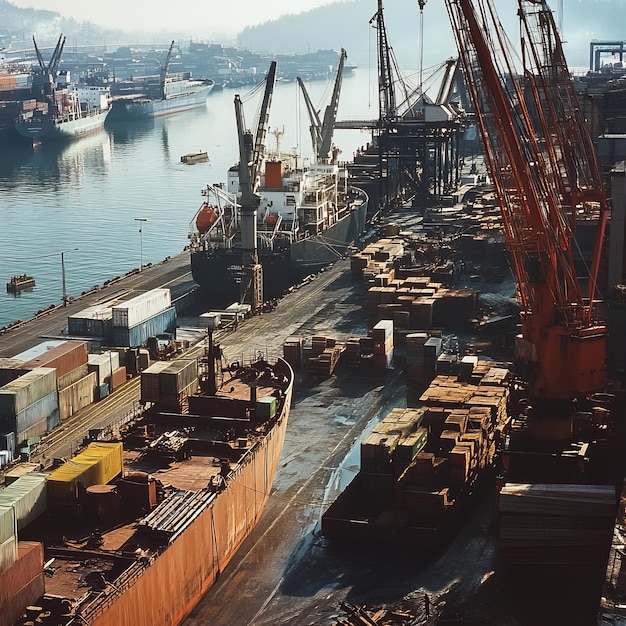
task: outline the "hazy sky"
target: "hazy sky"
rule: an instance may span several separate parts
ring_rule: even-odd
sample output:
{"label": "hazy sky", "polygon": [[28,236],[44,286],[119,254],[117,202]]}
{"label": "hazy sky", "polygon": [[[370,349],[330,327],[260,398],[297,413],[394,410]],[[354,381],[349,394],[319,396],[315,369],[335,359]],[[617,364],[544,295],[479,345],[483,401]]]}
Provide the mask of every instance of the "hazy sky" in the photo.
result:
{"label": "hazy sky", "polygon": [[135,0],[98,0],[94,2],[79,2],[73,0],[10,0],[18,7],[52,10],[66,17],[71,17],[79,21],[89,21],[105,27],[132,31],[145,30],[154,32],[176,30],[183,34],[206,37],[211,33],[221,32],[235,34],[246,26],[263,22],[288,13],[299,13],[336,0],[153,0],[147,2]]}

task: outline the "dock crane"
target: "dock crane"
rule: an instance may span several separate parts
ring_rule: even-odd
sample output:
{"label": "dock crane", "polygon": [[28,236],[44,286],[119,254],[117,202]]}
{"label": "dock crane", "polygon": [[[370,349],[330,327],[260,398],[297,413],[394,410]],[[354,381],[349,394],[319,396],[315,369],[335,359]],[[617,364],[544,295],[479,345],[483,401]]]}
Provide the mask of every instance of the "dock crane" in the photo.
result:
{"label": "dock crane", "polygon": [[254,312],[263,304],[263,282],[262,267],[259,261],[257,243],[257,211],[260,201],[258,193],[262,165],[265,154],[265,140],[268,128],[269,112],[276,76],[276,62],[272,60],[265,81],[265,89],[255,133],[246,129],[243,106],[240,96],[236,94],[234,100],[239,149],[239,180],[241,212],[242,261],[241,303],[249,303]]}
{"label": "dock crane", "polygon": [[[465,79],[476,107],[477,121],[486,151],[486,157],[498,198],[522,309],[522,333],[518,340],[518,356],[528,367],[529,386],[535,411],[530,422],[532,435],[545,440],[564,440],[571,431],[571,400],[603,389],[607,329],[598,319],[594,297],[606,210],[606,202],[593,151],[589,146],[576,97],[567,74],[559,37],[551,11],[544,0],[518,0],[518,12],[523,22],[524,42],[524,69],[520,73],[514,66],[514,53],[496,13],[493,0],[445,0],[465,73]],[[592,266],[589,275],[588,292],[584,295],[572,258],[576,218],[585,204],[592,200],[599,208],[600,224]]]}
{"label": "dock crane", "polygon": [[344,64],[347,57],[346,51],[342,47],[336,73],[332,95],[330,101],[325,110],[323,120],[320,120],[318,112],[311,100],[307,90],[301,78],[297,76],[297,81],[303,95],[311,123],[310,130],[314,152],[317,160],[321,163],[327,163],[331,157],[332,139],[338,108]]}

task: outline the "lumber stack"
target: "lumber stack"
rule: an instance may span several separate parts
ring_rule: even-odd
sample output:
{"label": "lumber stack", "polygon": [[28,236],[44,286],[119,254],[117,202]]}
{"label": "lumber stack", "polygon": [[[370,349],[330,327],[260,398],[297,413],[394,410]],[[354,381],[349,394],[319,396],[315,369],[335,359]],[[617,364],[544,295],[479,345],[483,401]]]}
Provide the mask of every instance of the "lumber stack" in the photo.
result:
{"label": "lumber stack", "polygon": [[315,378],[322,379],[327,378],[332,375],[340,359],[341,355],[344,350],[344,346],[336,343],[335,339],[323,336],[315,336],[311,338],[311,346],[306,346],[302,349],[305,371],[311,376]]}
{"label": "lumber stack", "polygon": [[499,514],[499,533],[501,558],[508,563],[559,563],[590,564],[595,563],[606,554],[606,549],[610,542],[616,511],[616,499],[614,485],[534,484],[506,484],[500,491],[498,504]]}

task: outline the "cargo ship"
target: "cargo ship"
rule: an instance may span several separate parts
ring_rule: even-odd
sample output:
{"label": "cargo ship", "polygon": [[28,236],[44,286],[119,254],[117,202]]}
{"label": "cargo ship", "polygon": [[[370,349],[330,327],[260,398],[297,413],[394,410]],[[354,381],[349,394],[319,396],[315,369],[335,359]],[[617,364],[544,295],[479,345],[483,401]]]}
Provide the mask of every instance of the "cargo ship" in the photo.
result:
{"label": "cargo ship", "polygon": [[167,56],[161,67],[160,76],[150,77],[143,77],[124,82],[114,83],[114,99],[109,120],[127,120],[156,117],[199,108],[205,106],[207,97],[216,84],[212,79],[193,79],[190,72],[172,74],[168,73],[174,50],[174,41],[171,41]]}
{"label": "cargo ship", "polygon": [[[205,358],[155,363],[141,374],[141,396],[145,409],[139,417],[122,427],[120,435],[112,441],[92,441],[83,451],[45,476],[45,488],[18,485],[15,497],[30,504],[12,509],[25,514],[16,520],[20,551],[14,550],[14,563],[2,572],[3,596],[16,600],[6,604],[12,611],[20,600],[27,614],[12,616],[14,624],[37,623],[152,626],[180,624],[217,579],[257,524],[268,499],[284,440],[292,396],[293,372],[285,360],[242,362],[222,367],[219,347],[209,340]],[[0,524],[1,531],[14,528],[11,524]],[[31,513],[35,508],[39,512],[36,521]]]}
{"label": "cargo ship", "polygon": [[[349,185],[345,168],[336,163],[307,163],[306,159],[277,153],[265,160],[258,189],[261,199],[257,214],[257,239],[259,260],[263,267],[264,298],[269,299],[280,297],[285,290],[345,255],[349,246],[365,228],[368,205],[367,193]],[[203,192],[205,199],[193,218],[190,228],[191,269],[194,280],[207,292],[239,300],[242,275],[241,227],[241,210],[237,200],[239,189],[239,168],[235,166],[229,170],[227,188],[219,185],[209,185]]]}
{"label": "cargo ship", "polygon": [[53,97],[46,101],[27,100],[22,103],[22,109],[15,121],[15,128],[20,135],[31,139],[34,143],[53,140],[62,141],[80,137],[102,129],[110,108],[110,96],[108,88],[103,87],[69,85],[60,89],[55,89]]}
{"label": "cargo ship", "polygon": [[[109,120],[128,120],[142,118],[151,118],[200,108],[205,106],[207,97],[214,87],[215,83],[212,79],[193,79],[189,73],[182,73],[173,76],[169,76],[164,86],[164,94],[154,93],[158,86],[147,81],[141,85],[128,85],[115,96],[112,105]],[[131,89],[140,89],[140,92],[123,93]]]}

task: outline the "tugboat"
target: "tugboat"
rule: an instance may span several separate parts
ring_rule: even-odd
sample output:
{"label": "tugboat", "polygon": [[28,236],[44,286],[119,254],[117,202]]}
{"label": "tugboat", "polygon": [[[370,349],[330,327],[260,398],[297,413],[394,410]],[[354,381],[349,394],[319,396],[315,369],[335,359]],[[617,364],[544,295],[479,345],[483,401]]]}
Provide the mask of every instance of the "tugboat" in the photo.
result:
{"label": "tugboat", "polygon": [[34,277],[23,274],[21,275],[17,275],[12,277],[9,282],[6,283],[6,288],[7,292],[12,293],[16,293],[24,289],[35,286],[35,281]]}

